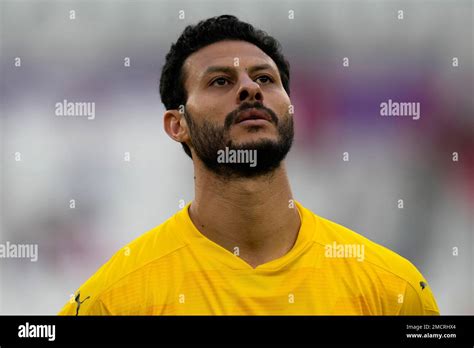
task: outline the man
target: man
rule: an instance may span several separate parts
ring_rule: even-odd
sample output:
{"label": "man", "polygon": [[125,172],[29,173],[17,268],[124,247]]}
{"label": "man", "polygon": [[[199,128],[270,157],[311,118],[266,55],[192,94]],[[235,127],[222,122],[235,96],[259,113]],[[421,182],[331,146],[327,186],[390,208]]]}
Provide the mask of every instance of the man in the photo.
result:
{"label": "man", "polygon": [[437,315],[439,311],[427,282],[414,266],[406,259],[346,228],[316,215],[294,200],[288,179],[284,161],[293,141],[293,116],[289,93],[289,65],[283,56],[277,40],[232,16],[226,15],[208,19],[185,29],[166,57],[160,84],[160,93],[165,106],[164,127],[170,137],[181,144],[193,161],[195,182],[195,199],[167,221],[143,235],[118,252],[87,281],[59,313],[71,315],[206,315],[211,314],[234,315],[284,315],[288,314],[321,315]]}

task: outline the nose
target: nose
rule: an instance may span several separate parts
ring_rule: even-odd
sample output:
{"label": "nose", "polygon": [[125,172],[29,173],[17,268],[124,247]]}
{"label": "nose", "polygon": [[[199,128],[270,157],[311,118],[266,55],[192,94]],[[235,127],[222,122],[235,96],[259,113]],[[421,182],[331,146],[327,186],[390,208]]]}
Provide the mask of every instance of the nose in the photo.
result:
{"label": "nose", "polygon": [[263,102],[263,95],[261,90],[260,85],[247,76],[242,79],[240,87],[238,91],[236,100],[237,104],[241,104],[243,102],[252,102],[256,101]]}

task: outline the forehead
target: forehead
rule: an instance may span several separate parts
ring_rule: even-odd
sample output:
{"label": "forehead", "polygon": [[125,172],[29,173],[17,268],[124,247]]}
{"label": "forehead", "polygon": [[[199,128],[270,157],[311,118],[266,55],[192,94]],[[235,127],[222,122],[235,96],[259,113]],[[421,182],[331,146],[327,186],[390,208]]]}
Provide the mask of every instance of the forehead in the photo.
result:
{"label": "forehead", "polygon": [[268,64],[277,71],[279,70],[273,60],[264,52],[259,48],[251,43],[244,41],[233,41],[227,40],[211,44],[191,54],[184,62],[183,67],[187,81],[201,78],[208,67],[217,65],[222,66],[234,66],[234,59],[239,57],[239,67],[246,68],[258,64]]}

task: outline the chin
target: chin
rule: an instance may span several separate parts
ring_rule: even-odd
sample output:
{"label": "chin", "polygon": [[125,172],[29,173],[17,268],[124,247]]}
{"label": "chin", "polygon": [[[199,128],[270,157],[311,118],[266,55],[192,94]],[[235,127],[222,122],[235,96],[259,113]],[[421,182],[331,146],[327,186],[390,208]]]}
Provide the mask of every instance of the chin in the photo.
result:
{"label": "chin", "polygon": [[268,135],[261,135],[253,134],[248,136],[244,136],[232,139],[232,146],[237,147],[242,147],[249,148],[256,145],[263,143],[273,142],[277,143],[278,139],[276,136]]}
{"label": "chin", "polygon": [[274,140],[278,140],[278,134],[273,130],[266,128],[258,127],[253,128],[249,128],[244,131],[246,132],[241,132],[235,133],[231,138],[234,143],[239,143],[249,141],[257,141],[261,139]]}

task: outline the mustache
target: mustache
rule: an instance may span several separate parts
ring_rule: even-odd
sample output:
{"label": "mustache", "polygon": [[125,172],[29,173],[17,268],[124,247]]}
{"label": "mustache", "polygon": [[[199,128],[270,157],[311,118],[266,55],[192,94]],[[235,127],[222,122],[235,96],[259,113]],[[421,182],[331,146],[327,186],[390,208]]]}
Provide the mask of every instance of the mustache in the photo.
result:
{"label": "mustache", "polygon": [[243,102],[239,107],[228,114],[225,119],[224,128],[227,130],[234,124],[239,114],[240,113],[245,110],[253,108],[266,112],[271,118],[272,122],[276,125],[278,125],[278,118],[274,112],[270,109],[266,107],[260,102],[251,103],[249,102]]}

